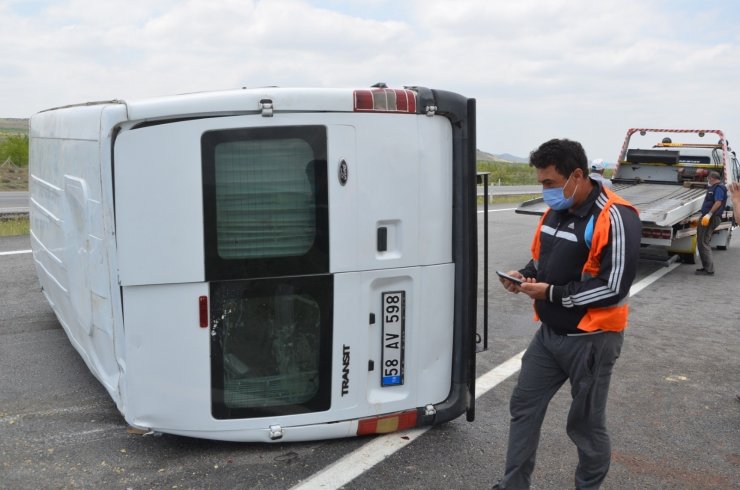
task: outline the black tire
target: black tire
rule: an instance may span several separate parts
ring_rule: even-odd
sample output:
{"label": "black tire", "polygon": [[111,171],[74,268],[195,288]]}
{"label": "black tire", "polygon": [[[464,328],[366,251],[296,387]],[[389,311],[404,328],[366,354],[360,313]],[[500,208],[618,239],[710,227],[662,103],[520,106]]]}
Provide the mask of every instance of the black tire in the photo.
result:
{"label": "black tire", "polygon": [[695,254],[691,253],[680,253],[679,256],[681,260],[682,263],[689,264],[695,264],[696,262],[695,258]]}

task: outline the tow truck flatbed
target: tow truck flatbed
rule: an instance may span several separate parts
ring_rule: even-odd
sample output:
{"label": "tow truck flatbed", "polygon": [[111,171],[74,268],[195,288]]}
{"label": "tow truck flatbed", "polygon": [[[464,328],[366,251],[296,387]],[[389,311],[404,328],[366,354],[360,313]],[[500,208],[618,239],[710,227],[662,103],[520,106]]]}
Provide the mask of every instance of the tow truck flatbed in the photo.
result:
{"label": "tow truck flatbed", "polygon": [[[718,173],[721,181],[726,183],[740,181],[740,161],[728,145],[723,132],[719,130],[630,128],[628,131],[620,152],[612,180],[612,190],[638,208],[642,225],[641,244],[646,247],[658,248],[670,254],[678,254],[683,262],[694,263],[696,255],[697,230],[702,204],[708,188],[707,176],[713,171]],[[721,221],[712,234],[710,246],[724,249],[728,248],[736,221],[733,210],[728,206],[719,213]],[[541,197],[521,203],[515,211],[520,214],[541,215],[548,209]],[[689,140],[693,137],[702,138],[708,135],[716,135],[720,139],[715,143]],[[648,137],[642,140],[632,141],[632,136]],[[675,137],[680,137],[682,141],[674,142]]]}
{"label": "tow truck flatbed", "polygon": [[[699,211],[705,193],[707,188],[693,188],[679,187],[674,184],[644,183],[634,183],[616,182],[612,185],[614,191],[637,207],[640,213],[641,221],[659,226],[670,226],[678,220]],[[541,198],[537,198],[521,203],[514,212],[522,214],[542,215],[548,207]]]}

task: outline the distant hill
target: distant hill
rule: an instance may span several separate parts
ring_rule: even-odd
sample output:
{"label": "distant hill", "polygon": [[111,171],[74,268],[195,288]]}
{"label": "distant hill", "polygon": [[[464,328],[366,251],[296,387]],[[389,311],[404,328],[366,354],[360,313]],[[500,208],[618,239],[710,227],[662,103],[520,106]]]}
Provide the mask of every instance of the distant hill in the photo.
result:
{"label": "distant hill", "polygon": [[529,163],[529,159],[516,156],[508,153],[504,153],[504,154],[495,155],[503,160],[509,161],[515,163],[522,163],[527,164]]}
{"label": "distant hill", "polygon": [[28,134],[28,119],[20,118],[0,118],[0,131],[8,133],[15,133]]}
{"label": "distant hill", "polygon": [[479,149],[477,151],[477,161],[487,161],[485,162],[501,161],[513,163],[528,163],[530,160],[523,158],[512,155],[508,153],[500,154],[494,154],[483,151]]}

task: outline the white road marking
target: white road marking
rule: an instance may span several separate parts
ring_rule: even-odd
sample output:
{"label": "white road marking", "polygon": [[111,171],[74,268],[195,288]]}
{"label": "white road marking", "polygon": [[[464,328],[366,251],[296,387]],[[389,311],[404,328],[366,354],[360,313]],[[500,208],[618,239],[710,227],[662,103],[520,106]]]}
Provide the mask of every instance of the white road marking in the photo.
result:
{"label": "white road marking", "polygon": [[428,431],[433,426],[426,426],[377,437],[368,443],[342,458],[295,486],[290,490],[336,489],[348,483]]}
{"label": "white road marking", "polygon": [[[377,437],[361,447],[343,457],[295,486],[290,490],[304,490],[333,489],[338,488],[348,483],[418,438],[434,426],[425,426],[405,431],[393,433]],[[508,378],[519,371],[521,367],[521,359],[525,351],[522,351],[476,379],[476,399],[483,395]],[[678,267],[680,263],[674,263],[669,266],[660,269],[631,286],[629,296],[633,296],[660,278]]]}
{"label": "white road marking", "polygon": [[30,253],[33,251],[31,250],[18,250],[16,251],[0,252],[0,256],[10,255],[25,254]]}
{"label": "white road marking", "polygon": [[484,374],[476,379],[476,399],[483,395],[508,378],[519,371],[521,367],[521,360],[525,351],[523,350],[503,363]]}
{"label": "white road marking", "polygon": [[647,276],[631,286],[629,294],[630,297],[638,293],[649,285],[656,281],[661,277],[665,275],[681,265],[678,263],[674,263],[667,267],[664,267]]}
{"label": "white road marking", "polygon": [[[434,426],[425,426],[409,430],[380,436],[347,455],[295,486],[292,490],[334,489],[346,484],[410,443]],[[476,379],[476,399],[520,370],[523,351]]]}
{"label": "white road marking", "polygon": [[[512,211],[518,209],[516,208],[504,208],[500,209],[489,209],[488,212],[510,211]],[[484,210],[480,210],[476,212],[479,214],[485,213],[484,212]]]}

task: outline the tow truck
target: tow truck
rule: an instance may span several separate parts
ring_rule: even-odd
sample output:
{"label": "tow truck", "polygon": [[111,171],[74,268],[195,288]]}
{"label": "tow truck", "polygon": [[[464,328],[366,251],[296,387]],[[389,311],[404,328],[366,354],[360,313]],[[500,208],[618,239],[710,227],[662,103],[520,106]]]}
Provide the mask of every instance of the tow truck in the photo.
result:
{"label": "tow truck", "polygon": [[[634,204],[639,211],[642,224],[642,258],[662,260],[667,265],[680,259],[684,263],[696,263],[696,233],[701,207],[707,188],[707,177],[710,171],[714,170],[720,173],[722,181],[726,183],[740,180],[740,163],[721,130],[691,129],[664,129],[630,128],[627,132],[617,162],[617,166],[612,179],[613,191]],[[722,251],[730,245],[733,230],[737,225],[733,211],[729,205],[721,212],[721,222],[712,236],[711,245]],[[523,203],[517,208],[516,213],[541,215],[547,208],[541,197]],[[717,136],[716,142],[704,141],[711,135]]]}

